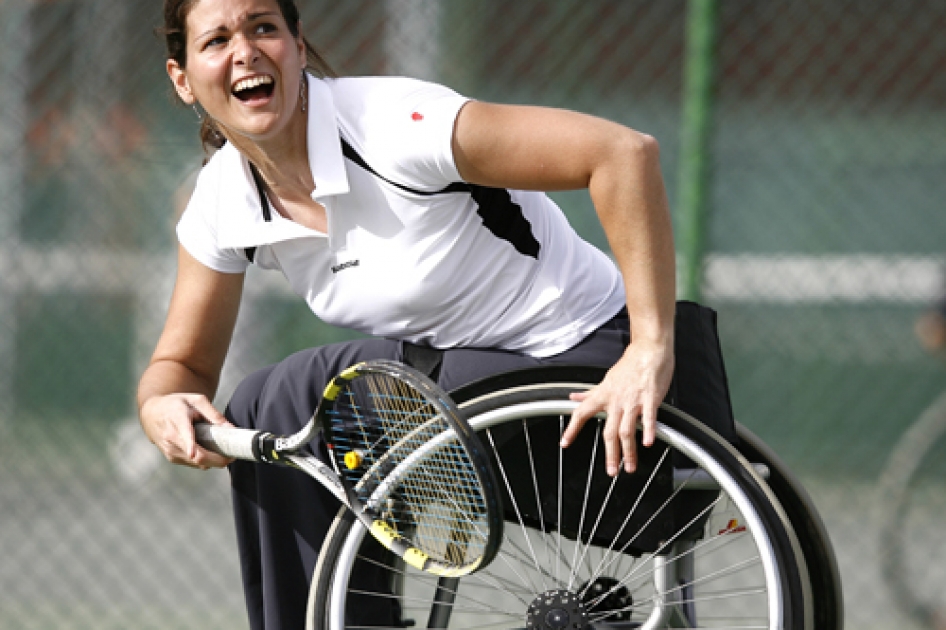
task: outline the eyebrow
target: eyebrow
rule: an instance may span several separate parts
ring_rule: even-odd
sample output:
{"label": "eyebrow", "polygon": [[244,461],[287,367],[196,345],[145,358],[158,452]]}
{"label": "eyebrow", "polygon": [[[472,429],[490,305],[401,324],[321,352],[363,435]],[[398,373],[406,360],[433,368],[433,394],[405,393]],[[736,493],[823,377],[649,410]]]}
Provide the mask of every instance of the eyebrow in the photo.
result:
{"label": "eyebrow", "polygon": [[[252,22],[261,18],[278,15],[278,12],[274,11],[261,11],[263,12],[248,13],[242,21],[243,23]],[[199,41],[208,36],[214,34],[230,30],[226,26],[221,25],[207,31],[195,37],[195,41]]]}

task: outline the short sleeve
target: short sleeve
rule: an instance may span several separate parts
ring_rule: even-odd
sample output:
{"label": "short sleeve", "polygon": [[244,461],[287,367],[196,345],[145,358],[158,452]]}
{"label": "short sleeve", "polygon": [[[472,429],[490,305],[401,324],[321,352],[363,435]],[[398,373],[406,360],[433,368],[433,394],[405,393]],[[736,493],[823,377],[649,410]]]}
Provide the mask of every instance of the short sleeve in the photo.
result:
{"label": "short sleeve", "polygon": [[398,112],[399,124],[393,126],[396,144],[403,149],[398,153],[393,166],[404,180],[416,179],[415,183],[433,185],[447,184],[461,180],[453,154],[453,135],[457,116],[460,110],[469,99],[441,86],[422,82],[418,89],[408,94],[401,103]]}
{"label": "short sleeve", "polygon": [[[389,77],[357,80],[353,88],[344,88],[342,97],[336,103],[345,128],[368,163],[380,173],[391,180],[409,187],[434,191],[461,180],[453,155],[452,144],[455,122],[459,111],[470,99],[444,86],[419,80]],[[358,95],[362,102],[354,102]]]}
{"label": "short sleeve", "polygon": [[231,248],[220,248],[217,244],[216,215],[218,202],[212,192],[213,174],[205,170],[198,179],[197,185],[178,223],[176,230],[179,243],[192,256],[202,264],[213,270],[223,273],[244,273],[250,264],[243,253]]}

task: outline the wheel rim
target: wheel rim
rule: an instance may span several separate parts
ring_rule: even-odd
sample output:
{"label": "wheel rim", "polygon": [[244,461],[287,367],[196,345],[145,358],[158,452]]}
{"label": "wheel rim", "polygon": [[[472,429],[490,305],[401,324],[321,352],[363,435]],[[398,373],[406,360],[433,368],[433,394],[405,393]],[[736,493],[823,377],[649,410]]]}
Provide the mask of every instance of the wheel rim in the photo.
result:
{"label": "wheel rim", "polygon": [[[670,538],[654,551],[634,557],[601,545],[587,545],[553,530],[525,526],[520,522],[509,522],[501,554],[487,569],[465,578],[459,589],[451,593],[450,628],[527,628],[527,612],[541,594],[560,590],[574,593],[586,606],[587,619],[594,628],[659,627],[669,622],[683,628],[698,622],[701,627],[781,627],[785,614],[781,593],[783,588],[772,544],[750,498],[732,477],[688,437],[660,422],[657,438],[673,446],[673,450],[695,461],[720,484],[722,494],[693,518],[705,520],[706,539],[684,540],[687,526],[681,526],[677,539]],[[525,422],[527,418],[556,416],[562,426],[576,403],[557,400],[503,407],[470,419],[471,425],[491,440],[489,429],[511,421]],[[343,628],[349,575],[364,536],[364,529],[355,524],[338,557],[329,608],[329,628]],[[424,613],[414,611],[414,603],[429,605],[436,588],[436,578],[404,569],[392,569],[405,584],[401,599],[405,616],[419,625],[428,619]],[[601,512],[581,515],[588,525],[578,529],[592,539]],[[687,490],[685,478],[682,487],[675,488],[674,497]],[[524,442],[531,441],[528,428],[522,433]],[[607,584],[606,590],[593,594],[592,589]],[[601,608],[606,601],[612,609]],[[561,516],[552,520],[561,525]]]}

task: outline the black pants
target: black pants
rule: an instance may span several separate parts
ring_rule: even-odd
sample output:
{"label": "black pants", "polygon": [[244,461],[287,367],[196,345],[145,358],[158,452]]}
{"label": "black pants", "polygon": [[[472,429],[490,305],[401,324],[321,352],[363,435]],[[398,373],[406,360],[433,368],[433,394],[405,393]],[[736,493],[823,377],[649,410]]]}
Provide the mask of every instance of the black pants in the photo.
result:
{"label": "black pants", "polygon": [[[239,462],[230,465],[237,536],[250,625],[253,630],[302,630],[309,585],[320,546],[339,507],[337,500],[309,476],[292,469]],[[295,432],[310,418],[328,381],[344,369],[360,361],[380,358],[404,360],[404,345],[396,340],[367,339],[304,350],[248,376],[235,391],[225,414],[234,425],[285,434]],[[444,351],[438,377],[439,384],[447,391],[485,377],[515,369],[558,364],[610,367],[619,359],[630,340],[628,316],[624,310],[576,346],[556,356],[540,359],[508,351],[473,349],[455,349]]]}

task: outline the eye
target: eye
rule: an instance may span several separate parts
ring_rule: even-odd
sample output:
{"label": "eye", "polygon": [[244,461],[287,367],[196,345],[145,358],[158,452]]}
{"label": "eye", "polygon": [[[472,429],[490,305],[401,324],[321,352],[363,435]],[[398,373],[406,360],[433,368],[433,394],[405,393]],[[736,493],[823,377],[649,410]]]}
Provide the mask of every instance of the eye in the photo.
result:
{"label": "eye", "polygon": [[272,33],[277,31],[277,28],[273,23],[264,22],[259,24],[255,27],[254,32],[258,35],[267,34]]}
{"label": "eye", "polygon": [[227,39],[223,35],[218,35],[204,42],[204,49],[222,45],[226,43]]}

